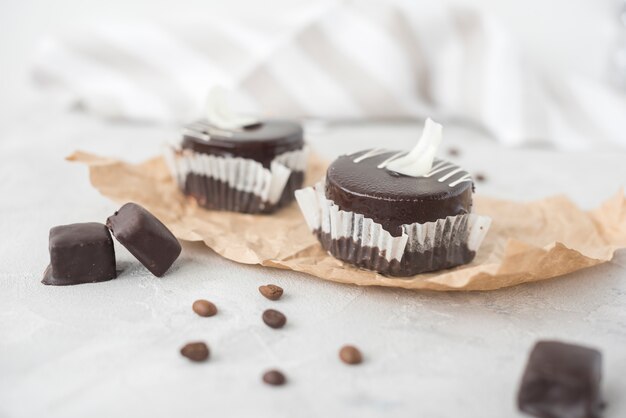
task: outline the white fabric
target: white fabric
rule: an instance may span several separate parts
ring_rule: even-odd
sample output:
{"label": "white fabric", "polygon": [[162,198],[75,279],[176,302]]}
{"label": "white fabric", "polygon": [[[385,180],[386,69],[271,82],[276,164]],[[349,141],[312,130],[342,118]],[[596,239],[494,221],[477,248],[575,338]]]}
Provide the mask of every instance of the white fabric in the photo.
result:
{"label": "white fabric", "polygon": [[[203,115],[206,96],[211,86],[222,85],[236,89],[245,99],[247,107],[265,116],[344,119],[348,118],[433,117],[445,124],[451,120],[459,120],[479,126],[503,143],[510,145],[548,141],[562,148],[585,148],[599,143],[626,146],[626,100],[624,95],[599,82],[581,78],[575,74],[552,74],[532,68],[526,63],[503,27],[491,17],[475,11],[423,0],[329,2],[326,8],[314,7],[298,25],[288,25],[278,13],[274,21],[248,22],[226,21],[220,16],[207,16],[204,24],[165,27],[143,24],[106,26],[65,38],[49,38],[41,46],[35,65],[37,78],[42,86],[102,116],[135,120],[183,123]],[[267,26],[279,28],[270,37]]]}

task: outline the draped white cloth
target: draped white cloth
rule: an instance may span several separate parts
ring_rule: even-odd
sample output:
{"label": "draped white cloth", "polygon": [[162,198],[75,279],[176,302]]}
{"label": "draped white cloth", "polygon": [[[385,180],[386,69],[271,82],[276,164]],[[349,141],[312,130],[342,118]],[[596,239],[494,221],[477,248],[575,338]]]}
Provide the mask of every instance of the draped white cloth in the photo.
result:
{"label": "draped white cloth", "polygon": [[626,145],[626,96],[608,85],[572,74],[545,74],[530,67],[502,26],[490,16],[475,11],[422,0],[364,1],[327,2],[303,11],[298,20],[276,13],[274,17],[249,21],[208,14],[202,25],[158,26],[153,24],[109,25],[64,37],[47,38],[42,44],[35,61],[36,81],[52,94],[104,117],[170,123],[183,123],[202,116],[207,94],[212,86],[221,85],[234,89],[245,99],[246,107],[264,116],[337,119],[421,118],[431,116],[443,123],[458,120],[479,126],[499,141],[512,145],[535,142],[549,142],[561,148],[585,148],[602,144]]}

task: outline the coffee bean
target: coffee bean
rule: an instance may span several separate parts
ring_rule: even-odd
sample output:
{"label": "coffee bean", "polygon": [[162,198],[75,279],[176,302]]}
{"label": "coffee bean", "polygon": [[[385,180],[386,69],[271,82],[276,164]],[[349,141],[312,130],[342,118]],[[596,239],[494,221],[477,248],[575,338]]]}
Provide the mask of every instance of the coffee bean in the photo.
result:
{"label": "coffee bean", "polygon": [[286,316],[280,312],[276,310],[272,309],[267,309],[269,310],[264,311],[262,317],[264,323],[270,327],[275,329],[282,328],[285,324],[287,320]]}
{"label": "coffee bean", "polygon": [[284,375],[284,374],[277,370],[270,370],[264,373],[262,378],[265,383],[270,385],[277,386],[282,385],[286,383],[286,379]]}
{"label": "coffee bean", "polygon": [[209,317],[214,316],[217,312],[217,308],[212,302],[205,300],[196,300],[192,306],[193,311],[200,316],[205,317]]}
{"label": "coffee bean", "polygon": [[360,351],[354,346],[346,345],[341,348],[339,352],[339,356],[342,361],[347,364],[353,365],[358,364],[362,362],[362,355]]}
{"label": "coffee bean", "polygon": [[210,354],[208,346],[203,342],[193,342],[187,344],[181,348],[180,353],[185,357],[195,362],[199,362],[207,360]]}
{"label": "coffee bean", "polygon": [[451,156],[456,156],[460,155],[460,153],[459,149],[455,148],[449,148],[448,150],[448,154]]}
{"label": "coffee bean", "polygon": [[274,301],[280,299],[283,294],[283,289],[277,285],[269,284],[268,285],[264,285],[259,287],[259,289],[260,293],[268,299]]}
{"label": "coffee bean", "polygon": [[474,177],[478,182],[482,182],[486,181],[486,176],[484,174],[480,173],[476,173],[474,176]]}

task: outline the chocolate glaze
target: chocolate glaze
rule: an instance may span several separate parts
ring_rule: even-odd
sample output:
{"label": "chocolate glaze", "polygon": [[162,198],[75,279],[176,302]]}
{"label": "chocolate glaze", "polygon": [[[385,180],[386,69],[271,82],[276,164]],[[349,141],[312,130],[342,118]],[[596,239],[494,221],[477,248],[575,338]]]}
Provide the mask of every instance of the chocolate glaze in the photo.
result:
{"label": "chocolate glaze", "polygon": [[134,203],[126,203],[116,213],[107,219],[107,226],[119,242],[124,246],[154,275],[160,277],[165,273],[181,253],[181,246],[177,239],[164,224],[144,208]]}
{"label": "chocolate glaze", "polygon": [[50,264],[45,271],[42,283],[49,285],[70,285],[97,282],[110,280],[116,278],[116,265],[113,241],[109,232],[105,225],[98,223],[79,223],[54,227],[50,230],[49,240]]}
{"label": "chocolate glaze", "polygon": [[260,162],[268,169],[275,157],[286,152],[301,149],[304,145],[302,126],[296,122],[287,120],[265,120],[258,124],[237,130],[225,130],[212,126],[207,121],[201,121],[185,126],[182,148],[201,153],[226,157],[238,157],[250,159]]}
{"label": "chocolate glaze", "polygon": [[417,252],[406,251],[400,261],[393,259],[389,262],[385,257],[385,251],[376,247],[362,246],[361,241],[356,241],[351,238],[341,237],[337,239],[333,239],[330,234],[318,230],[314,232],[324,249],[336,258],[360,267],[376,271],[387,276],[405,277],[427,272],[449,268],[471,262],[475,256],[475,252],[468,249],[467,245],[463,243],[447,247],[441,246],[436,247],[429,251]]}
{"label": "chocolate glaze", "polygon": [[541,341],[536,344],[531,353],[523,376],[518,395],[518,408],[527,413],[538,417],[553,418],[600,418],[603,404],[600,390],[602,361],[602,356],[599,351],[581,346],[554,341]]}
{"label": "chocolate glaze", "polygon": [[[451,186],[452,180],[439,182],[440,176],[426,177],[415,177],[405,176],[377,166],[398,152],[388,151],[355,163],[354,160],[368,151],[362,151],[351,155],[338,157],[328,168],[326,176],[326,197],[334,202],[343,210],[362,214],[380,224],[395,237],[401,234],[401,224],[424,223],[447,217],[471,212],[473,187],[473,182],[467,181]],[[455,176],[456,179],[466,172],[462,172]]]}
{"label": "chocolate glaze", "polygon": [[227,210],[245,213],[271,213],[291,203],[294,199],[294,191],[301,188],[304,178],[304,172],[292,172],[278,202],[273,205],[268,202],[263,202],[258,195],[252,193],[246,192],[230,187],[228,183],[198,174],[190,173],[187,175],[184,187],[184,193],[195,198],[199,205],[205,208],[213,210]]}

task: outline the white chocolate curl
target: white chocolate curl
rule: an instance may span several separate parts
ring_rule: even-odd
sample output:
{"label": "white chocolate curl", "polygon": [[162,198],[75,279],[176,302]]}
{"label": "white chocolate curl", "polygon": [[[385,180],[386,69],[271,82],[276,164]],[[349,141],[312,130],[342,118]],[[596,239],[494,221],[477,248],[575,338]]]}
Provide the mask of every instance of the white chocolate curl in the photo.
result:
{"label": "white chocolate curl", "polygon": [[209,93],[207,104],[207,117],[209,122],[213,125],[221,129],[228,130],[235,130],[259,123],[259,120],[250,116],[238,114],[232,109],[229,99],[229,91],[222,87],[215,86]]}
{"label": "white chocolate curl", "polygon": [[439,124],[428,118],[425,123],[423,132],[416,146],[406,155],[392,161],[387,164],[386,168],[401,174],[413,177],[417,177],[425,175],[431,170],[435,155],[442,138],[442,125]]}

